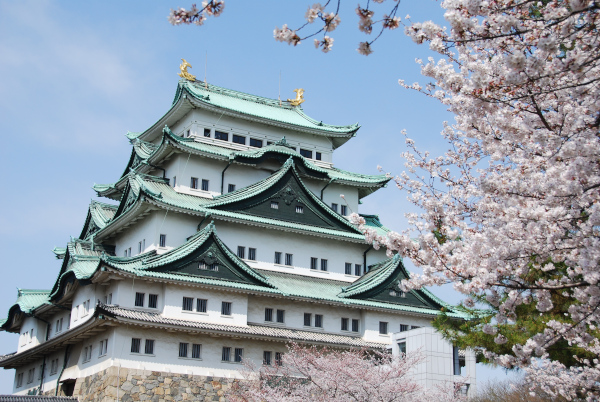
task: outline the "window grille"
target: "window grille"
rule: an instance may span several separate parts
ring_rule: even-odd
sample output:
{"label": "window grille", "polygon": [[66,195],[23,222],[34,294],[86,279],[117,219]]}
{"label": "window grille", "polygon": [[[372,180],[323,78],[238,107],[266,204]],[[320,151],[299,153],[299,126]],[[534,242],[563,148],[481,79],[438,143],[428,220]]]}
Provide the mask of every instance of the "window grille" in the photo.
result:
{"label": "window grille", "polygon": [[278,309],[276,313],[277,322],[280,323],[284,323],[285,310],[280,310]]}
{"label": "window grille", "polygon": [[312,257],[311,256],[311,260],[310,269],[315,270],[319,269],[318,268],[318,258]]}
{"label": "window grille", "polygon": [[268,322],[272,322],[273,320],[273,309],[271,308],[265,308],[265,321]]}
{"label": "window grille", "polygon": [[269,351],[264,351],[263,354],[263,364],[266,365],[271,365],[271,352]]}
{"label": "window grille", "polygon": [[196,310],[197,312],[206,313],[207,311],[207,299],[197,299],[196,302]]}
{"label": "window grille", "polygon": [[149,308],[157,308],[158,300],[158,295],[156,294],[149,294],[148,305]]}
{"label": "window grille", "polygon": [[231,314],[231,309],[232,303],[230,302],[222,302],[222,307],[221,314],[226,316],[230,316]]}
{"label": "window grille", "polygon": [[349,319],[347,318],[341,318],[341,330],[344,331],[348,331],[349,328],[348,327]]}
{"label": "window grille", "polygon": [[135,301],[135,306],[138,307],[144,307],[144,305],[145,293],[136,292]]}
{"label": "window grille", "polygon": [[256,139],[252,138],[250,138],[250,146],[253,147],[261,148],[263,145],[263,140]]}
{"label": "window grille", "polygon": [[248,259],[252,261],[255,261],[256,259],[256,248],[249,248],[248,253]]}
{"label": "window grille", "polygon": [[200,344],[193,344],[192,347],[192,358],[196,359],[200,359],[201,357],[201,349],[202,345]]}
{"label": "window grille", "polygon": [[131,353],[140,353],[140,349],[141,339],[139,338],[132,338],[131,347]]}
{"label": "window grille", "polygon": [[237,362],[242,362],[243,356],[243,349],[241,348],[235,348],[234,357],[234,361]]}
{"label": "window grille", "polygon": [[323,315],[317,314],[315,314],[315,327],[320,328],[324,327],[323,326]]}
{"label": "window grille", "polygon": [[321,271],[327,271],[328,269],[328,260],[326,259],[321,259]]}
{"label": "window grille", "polygon": [[154,354],[154,346],[155,342],[154,340],[146,339],[145,344],[145,354],[150,354],[150,355]]}
{"label": "window grille", "polygon": [[388,322],[384,322],[380,321],[379,324],[379,333],[383,335],[387,335],[388,333]]}
{"label": "window grille", "polygon": [[231,357],[231,348],[229,347],[223,347],[222,352],[222,361],[230,361]]}
{"label": "window grille", "polygon": [[193,307],[193,303],[194,299],[189,297],[183,297],[183,299],[182,310],[187,311],[192,311]]}
{"label": "window grille", "polygon": [[304,313],[304,326],[311,326],[312,318],[312,314],[310,313]]}
{"label": "window grille", "polygon": [[179,343],[179,357],[182,357],[187,358],[188,356],[188,343]]}

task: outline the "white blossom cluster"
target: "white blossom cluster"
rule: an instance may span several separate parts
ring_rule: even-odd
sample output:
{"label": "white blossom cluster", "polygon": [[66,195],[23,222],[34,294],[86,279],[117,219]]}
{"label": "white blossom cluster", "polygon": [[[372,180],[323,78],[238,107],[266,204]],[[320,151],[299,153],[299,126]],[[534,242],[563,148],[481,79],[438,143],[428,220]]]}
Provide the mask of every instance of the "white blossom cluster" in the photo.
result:
{"label": "white blossom cluster", "polygon": [[[570,367],[549,359],[548,348],[560,341],[594,356],[600,356],[600,116],[600,34],[598,30],[600,3],[592,0],[513,1],[509,0],[446,0],[442,3],[449,29],[431,22],[413,23],[405,31],[416,43],[426,43],[443,58],[420,63],[422,74],[432,80],[427,86],[400,84],[439,100],[457,117],[454,125],[445,124],[442,134],[450,148],[445,154],[434,158],[416,148],[411,138],[405,141],[410,151],[404,153],[407,170],[394,181],[424,213],[407,215],[413,231],[381,236],[364,226],[364,220],[357,215],[352,218],[366,234],[368,241],[408,257],[424,271],[401,284],[406,289],[451,282],[464,295],[483,297],[498,310],[493,321],[480,329],[498,344],[506,343],[518,306],[530,305],[537,309],[546,328],[504,355],[485,354],[503,367],[520,367],[548,393],[569,399],[581,397],[596,401],[600,394],[600,364],[598,358],[575,357],[577,363]],[[553,294],[570,300],[564,320],[543,318],[554,308]],[[474,306],[472,298],[465,305]]]}
{"label": "white blossom cluster", "polygon": [[196,4],[193,4],[189,11],[183,8],[179,8],[175,10],[171,9],[168,18],[169,23],[173,25],[190,24],[194,24],[199,26],[203,24],[207,17],[207,15],[217,17],[223,12],[225,5],[224,0],[211,0],[202,2],[202,9],[197,8]]}

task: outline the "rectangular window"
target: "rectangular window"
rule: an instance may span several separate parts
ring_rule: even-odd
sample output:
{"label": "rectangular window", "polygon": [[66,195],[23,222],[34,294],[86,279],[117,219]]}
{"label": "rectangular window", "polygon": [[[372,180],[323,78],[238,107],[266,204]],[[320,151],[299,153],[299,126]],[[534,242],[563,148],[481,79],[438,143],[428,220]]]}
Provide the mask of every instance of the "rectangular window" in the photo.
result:
{"label": "rectangular window", "polygon": [[194,189],[198,189],[198,178],[194,177],[191,177],[190,188]]}
{"label": "rectangular window", "polygon": [[315,270],[319,269],[318,268],[318,258],[312,257],[311,258],[310,269]]}
{"label": "rectangular window", "polygon": [[263,365],[271,365],[271,352],[269,351],[264,351],[263,354]]}
{"label": "rectangular window", "polygon": [[204,128],[204,137],[206,137],[210,138],[211,136],[211,129],[209,128]]}
{"label": "rectangular window", "polygon": [[231,311],[232,303],[230,302],[222,302],[222,306],[221,313],[222,315],[229,316],[231,315]]}
{"label": "rectangular window", "polygon": [[131,353],[140,353],[141,338],[132,338],[131,345]]}
{"label": "rectangular window", "polygon": [[273,320],[273,309],[271,308],[265,308],[265,321],[268,322],[272,322]]}
{"label": "rectangular window", "polygon": [[228,184],[228,192],[230,193],[235,191],[236,189],[236,185],[234,184]]}
{"label": "rectangular window", "polygon": [[182,310],[185,311],[192,311],[193,309],[193,304],[194,298],[187,297],[183,297]]}
{"label": "rectangular window", "polygon": [[237,362],[242,362],[243,356],[243,348],[235,348],[234,355],[234,361]]}
{"label": "rectangular window", "polygon": [[315,314],[315,327],[320,328],[324,327],[323,326],[323,315],[317,314]]}
{"label": "rectangular window", "polygon": [[271,201],[271,205],[270,203],[272,209],[279,209],[279,203],[276,201]]}
{"label": "rectangular window", "polygon": [[50,375],[53,375],[57,373],[58,367],[58,359],[55,359],[51,361],[51,364]]}
{"label": "rectangular window", "polygon": [[341,330],[344,331],[348,331],[349,327],[348,325],[349,323],[349,319],[347,318],[341,318]]}
{"label": "rectangular window", "polygon": [[200,344],[193,344],[192,347],[192,356],[190,356],[194,359],[201,359],[201,349],[202,345]]}
{"label": "rectangular window", "polygon": [[173,176],[172,185],[173,188],[177,187],[176,186],[177,180],[176,176]]}
{"label": "rectangular window", "polygon": [[240,258],[244,259],[245,257],[245,247],[243,246],[238,246],[237,252],[237,256]]}
{"label": "rectangular window", "polygon": [[154,347],[155,341],[150,339],[146,339],[145,344],[145,348],[144,353],[146,354],[153,355],[154,353]]}
{"label": "rectangular window", "polygon": [[312,159],[313,157],[313,152],[310,150],[300,149],[300,154],[306,158],[308,158]]}
{"label": "rectangular window", "polygon": [[179,357],[187,358],[188,356],[188,343],[179,343]]}
{"label": "rectangular window", "polygon": [[361,276],[362,265],[360,264],[355,264],[355,275],[357,276]]}
{"label": "rectangular window", "polygon": [[280,252],[275,252],[274,257],[274,263],[277,264],[281,264],[281,259],[282,253]]}
{"label": "rectangular window", "polygon": [[350,263],[345,263],[345,274],[347,275],[351,275],[352,273],[352,264]]}
{"label": "rectangular window", "polygon": [[304,211],[304,209],[302,205],[297,205],[295,211],[296,209],[296,213],[298,213],[302,214]]}
{"label": "rectangular window", "polygon": [[278,309],[276,313],[276,318],[278,323],[284,323],[285,310],[282,310]]}
{"label": "rectangular window", "polygon": [[166,247],[166,234],[160,234],[159,239],[159,247]]}
{"label": "rectangular window", "polygon": [[359,320],[357,319],[352,319],[352,332],[359,332]]}
{"label": "rectangular window", "polygon": [[128,257],[131,257],[131,252],[132,250],[130,246],[128,249]]}
{"label": "rectangular window", "polygon": [[379,333],[383,335],[387,335],[388,333],[388,322],[384,322],[380,321],[379,324]]}
{"label": "rectangular window", "polygon": [[222,352],[222,361],[230,361],[231,359],[231,348],[229,347],[223,347]]}
{"label": "rectangular window", "polygon": [[157,308],[158,302],[158,295],[156,294],[149,294],[148,304],[148,308]]}
{"label": "rectangular window", "polygon": [[141,254],[142,252],[142,244],[141,240],[138,244],[138,254]]}
{"label": "rectangular window", "polygon": [[33,368],[28,371],[28,378],[27,382],[30,383],[32,383],[34,379],[34,375],[35,369]]}
{"label": "rectangular window", "polygon": [[399,332],[404,332],[409,330],[409,325],[405,324],[400,324]]}
{"label": "rectangular window", "polygon": [[138,307],[144,307],[145,293],[136,292],[135,299],[135,306]]}
{"label": "rectangular window", "polygon": [[241,144],[245,145],[246,143],[246,137],[244,136],[238,136],[240,135],[233,134],[232,138],[232,142],[234,143]]}
{"label": "rectangular window", "polygon": [[206,313],[207,311],[207,299],[197,299],[196,302],[196,310],[197,312]]}
{"label": "rectangular window", "polygon": [[411,329],[417,329],[421,327],[419,326],[417,326],[413,325],[412,324]]}
{"label": "rectangular window", "polygon": [[263,145],[263,140],[256,139],[252,138],[250,138],[250,146],[253,147],[261,148]]}
{"label": "rectangular window", "polygon": [[290,254],[286,253],[285,256],[285,265],[290,266],[294,265],[293,264],[293,254]]}
{"label": "rectangular window", "polygon": [[316,156],[315,157],[316,160],[322,160],[322,154],[319,152],[315,152]]}
{"label": "rectangular window", "polygon": [[107,304],[110,304],[108,305],[112,304],[112,293],[110,293],[109,295],[108,293],[107,300]]}
{"label": "rectangular window", "polygon": [[347,206],[345,205],[341,205],[341,215],[346,216],[348,215],[347,210]]}
{"label": "rectangular window", "polygon": [[398,345],[399,349],[399,353],[405,355],[406,355],[406,342],[399,342]]}
{"label": "rectangular window", "polygon": [[276,366],[281,366],[282,364],[282,353],[280,352],[276,352],[275,355],[275,362]]}
{"label": "rectangular window", "polygon": [[331,209],[337,213],[338,211],[338,204],[336,203],[332,203],[331,205]]}
{"label": "rectangular window", "polygon": [[21,387],[23,383],[23,377],[24,373],[20,373],[17,375],[16,386],[17,387]]}
{"label": "rectangular window", "polygon": [[215,134],[214,138],[220,140],[224,141],[228,141],[228,133],[223,132],[215,130]]}
{"label": "rectangular window", "polygon": [[328,269],[328,260],[326,259],[321,259],[321,271],[327,271]]}
{"label": "rectangular window", "polygon": [[312,320],[312,314],[310,313],[304,313],[304,326],[311,326]]}
{"label": "rectangular window", "polygon": [[254,248],[249,248],[248,251],[248,259],[252,261],[256,261],[256,249]]}
{"label": "rectangular window", "polygon": [[105,340],[100,341],[99,353],[98,354],[99,357],[103,356],[107,354],[108,340],[109,339],[105,339]]}
{"label": "rectangular window", "polygon": [[205,191],[209,191],[209,180],[203,179],[202,178],[201,187],[202,185],[201,190]]}
{"label": "rectangular window", "polygon": [[189,129],[185,132],[185,137],[188,138],[186,137],[190,137],[191,133],[191,130]]}

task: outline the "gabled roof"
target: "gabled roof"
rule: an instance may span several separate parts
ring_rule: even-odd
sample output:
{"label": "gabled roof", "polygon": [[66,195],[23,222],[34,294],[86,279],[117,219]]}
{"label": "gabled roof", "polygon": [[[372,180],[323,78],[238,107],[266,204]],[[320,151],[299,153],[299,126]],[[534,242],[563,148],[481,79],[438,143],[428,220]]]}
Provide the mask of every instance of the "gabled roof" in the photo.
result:
{"label": "gabled roof", "polygon": [[364,225],[376,230],[378,234],[384,236],[391,231],[390,229],[386,227],[380,222],[379,217],[378,215],[358,214],[365,219],[365,223]]}
{"label": "gabled roof", "polygon": [[[399,281],[409,278],[409,273],[404,267],[400,257],[397,253],[394,257],[369,267],[369,271],[349,286],[345,287],[339,295],[342,298],[355,298],[392,303],[396,303],[429,308],[440,309],[448,306],[443,302],[429,292],[422,290],[413,290],[404,294],[398,290]],[[395,291],[395,295],[389,294]]]}
{"label": "gabled roof", "polygon": [[[216,197],[204,207],[207,209],[228,211],[271,219],[279,220],[353,233],[361,233],[348,220],[332,210],[317,197],[303,183],[298,173],[294,159],[290,157],[279,170],[269,177],[239,190]],[[303,212],[298,213],[296,208],[302,208]],[[277,203],[277,208],[272,207],[272,203]]]}
{"label": "gabled roof", "polygon": [[179,81],[173,104],[168,112],[151,127],[147,130],[139,134],[127,132],[127,137],[131,139],[138,138],[147,141],[153,141],[160,135],[159,131],[160,127],[166,124],[173,124],[193,108],[197,108],[224,115],[283,128],[329,137],[335,149],[353,137],[360,126],[356,124],[343,126],[326,124],[311,118],[305,114],[301,106],[293,106],[287,102],[281,102],[277,100],[244,93],[227,89],[213,85],[197,82],[192,82],[183,79]]}
{"label": "gabled roof", "polygon": [[92,200],[89,207],[85,223],[79,238],[82,239],[86,239],[100,229],[104,228],[113,218],[117,210],[118,206],[104,203]]}
{"label": "gabled roof", "polygon": [[18,289],[18,295],[15,304],[10,307],[7,318],[0,321],[0,329],[8,330],[12,327],[18,315],[24,314],[27,315],[31,314],[36,308],[50,303],[49,296],[50,291],[48,290]]}
{"label": "gabled roof", "polygon": [[162,277],[171,279],[179,277],[201,277],[221,281],[236,282],[258,286],[273,287],[265,277],[251,268],[227,247],[217,236],[215,226],[212,222],[190,238],[186,243],[163,254],[157,254],[153,252],[142,254],[135,257],[114,257],[103,255],[102,260],[105,264],[119,270],[142,276]]}

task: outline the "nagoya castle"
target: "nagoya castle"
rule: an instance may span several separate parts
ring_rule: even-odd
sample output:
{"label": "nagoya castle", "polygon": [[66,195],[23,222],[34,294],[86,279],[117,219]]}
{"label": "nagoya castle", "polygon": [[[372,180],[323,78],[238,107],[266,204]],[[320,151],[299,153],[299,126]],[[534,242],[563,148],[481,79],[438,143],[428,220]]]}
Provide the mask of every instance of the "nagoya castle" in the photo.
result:
{"label": "nagoya castle", "polygon": [[46,290],[19,289],[15,305],[4,307],[8,314],[0,323],[1,330],[15,333],[16,352],[0,357],[0,367],[15,370],[13,394],[74,396],[81,401],[182,400],[225,400],[224,393],[240,375],[245,358],[264,365],[279,365],[288,341],[334,348],[389,348],[396,354],[420,348],[429,356],[414,375],[422,382],[451,381],[461,374],[474,381],[474,357],[470,351],[460,351],[443,341],[431,328],[431,320],[446,306],[450,316],[461,316],[427,290],[401,292],[397,284],[409,275],[398,256],[392,258],[365,242],[365,237],[349,220],[349,214],[358,213],[381,235],[389,231],[375,215],[361,214],[361,199],[385,186],[390,179],[384,175],[366,175],[335,168],[332,154],[358,133],[359,125],[331,125],[305,115],[303,89],[287,102],[248,94],[194,80],[183,63],[173,102],[167,112],[145,131],[125,134],[133,149],[121,175],[111,183],[92,186],[100,200],[91,200],[87,214],[81,210],[82,232],[54,251],[61,268]]}

